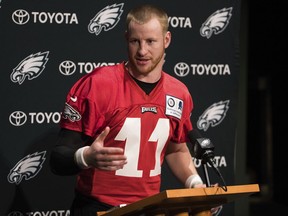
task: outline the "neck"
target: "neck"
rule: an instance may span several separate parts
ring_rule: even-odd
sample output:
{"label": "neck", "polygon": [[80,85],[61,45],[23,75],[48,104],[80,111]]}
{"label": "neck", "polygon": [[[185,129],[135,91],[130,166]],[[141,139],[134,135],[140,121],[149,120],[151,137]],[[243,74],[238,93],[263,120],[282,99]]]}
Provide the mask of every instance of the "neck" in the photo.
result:
{"label": "neck", "polygon": [[156,68],[152,71],[148,73],[135,73],[135,71],[127,61],[125,65],[127,71],[133,78],[142,82],[149,83],[155,83],[159,81],[161,77],[161,71],[160,73],[156,72],[158,73],[154,72],[157,70]]}

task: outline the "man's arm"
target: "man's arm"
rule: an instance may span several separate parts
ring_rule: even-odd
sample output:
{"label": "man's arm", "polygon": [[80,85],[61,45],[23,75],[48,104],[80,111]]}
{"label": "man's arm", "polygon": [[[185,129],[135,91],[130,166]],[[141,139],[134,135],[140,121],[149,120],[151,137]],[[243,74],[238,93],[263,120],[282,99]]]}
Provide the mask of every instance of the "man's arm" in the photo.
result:
{"label": "man's arm", "polygon": [[116,147],[104,147],[104,141],[106,137],[110,130],[107,126],[98,137],[94,140],[90,137],[78,132],[65,129],[61,129],[55,148],[52,150],[50,158],[50,166],[53,173],[59,175],[73,175],[77,174],[83,169],[93,168],[97,168],[103,170],[117,170],[122,168],[127,162],[127,157],[123,153],[123,149]]}
{"label": "man's arm", "polygon": [[192,157],[186,143],[177,144],[173,143],[170,143],[167,148],[166,155],[165,159],[169,167],[174,174],[187,188],[196,187],[205,187],[205,185],[198,174],[193,162]]}
{"label": "man's arm", "polygon": [[54,174],[61,175],[74,175],[78,173],[81,169],[80,168],[76,163],[74,157],[76,151],[80,148],[84,146],[92,144],[91,143],[91,137],[82,134],[82,133],[70,130],[65,129],[61,129],[57,140],[56,146],[52,149],[50,157],[50,166],[51,170]]}

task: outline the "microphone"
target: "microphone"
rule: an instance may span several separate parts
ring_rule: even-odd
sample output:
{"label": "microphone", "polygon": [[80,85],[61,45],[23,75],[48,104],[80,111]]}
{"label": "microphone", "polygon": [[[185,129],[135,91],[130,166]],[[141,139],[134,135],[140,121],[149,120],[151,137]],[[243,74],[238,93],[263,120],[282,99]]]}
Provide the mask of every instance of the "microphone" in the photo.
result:
{"label": "microphone", "polygon": [[200,134],[198,130],[194,129],[192,131],[188,132],[188,136],[191,143],[192,143],[192,147],[194,155],[195,158],[200,159],[205,163],[207,163],[213,167],[214,167],[214,156],[215,158],[214,151],[214,146],[209,138],[205,138]]}
{"label": "microphone", "polygon": [[[218,168],[215,163],[214,158],[215,157],[214,152],[214,146],[210,139],[204,137],[200,134],[198,130],[194,129],[193,130],[188,132],[188,137],[192,145],[193,154],[195,158],[200,159],[201,159],[203,164],[207,164],[208,163],[222,180],[224,184],[225,185],[225,182]],[[206,174],[206,180],[208,184],[209,187],[210,183],[207,172]],[[225,186],[225,191],[227,190]]]}

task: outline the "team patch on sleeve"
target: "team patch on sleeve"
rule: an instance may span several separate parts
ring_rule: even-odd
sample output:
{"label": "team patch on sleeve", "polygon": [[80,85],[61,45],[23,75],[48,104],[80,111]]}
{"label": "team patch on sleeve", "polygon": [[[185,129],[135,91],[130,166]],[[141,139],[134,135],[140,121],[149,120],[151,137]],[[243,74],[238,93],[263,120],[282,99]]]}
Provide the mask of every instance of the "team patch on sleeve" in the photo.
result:
{"label": "team patch on sleeve", "polygon": [[169,116],[173,116],[179,119],[181,118],[183,109],[183,100],[177,98],[169,95],[166,95],[166,107],[165,114]]}
{"label": "team patch on sleeve", "polygon": [[73,122],[81,120],[81,116],[80,113],[67,103],[65,103],[64,112],[63,110],[62,116],[64,119],[68,119]]}

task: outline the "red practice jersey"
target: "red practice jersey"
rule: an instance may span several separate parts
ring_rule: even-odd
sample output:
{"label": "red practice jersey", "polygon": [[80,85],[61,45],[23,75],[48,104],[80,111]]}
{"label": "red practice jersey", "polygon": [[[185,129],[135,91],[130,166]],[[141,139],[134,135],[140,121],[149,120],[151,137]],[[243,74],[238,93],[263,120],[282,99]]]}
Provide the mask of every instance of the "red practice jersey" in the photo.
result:
{"label": "red practice jersey", "polygon": [[117,65],[97,68],[91,73],[84,76],[78,80],[68,93],[61,121],[61,127],[72,130],[82,132],[94,138],[101,133],[103,129],[107,126],[111,128],[110,132],[106,138],[104,145],[107,146],[120,147],[124,149],[124,153],[127,157],[127,163],[122,169],[115,171],[104,171],[92,168],[82,170],[78,176],[76,189],[83,194],[96,198],[100,201],[114,206],[122,204],[129,204],[154,194],[159,193],[161,176],[161,167],[165,154],[166,147],[169,142],[182,143],[187,141],[187,132],[193,129],[190,118],[193,106],[192,98],[186,86],[180,81],[164,72],[156,86],[149,95],[142,90],[128,72],[123,61],[123,63]]}

